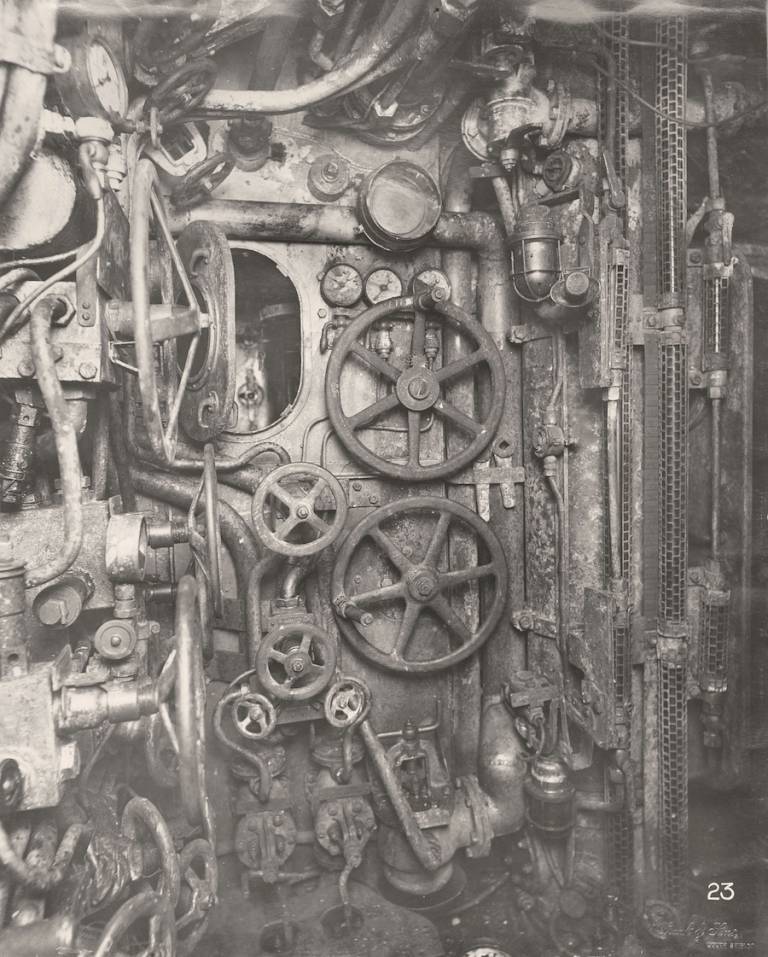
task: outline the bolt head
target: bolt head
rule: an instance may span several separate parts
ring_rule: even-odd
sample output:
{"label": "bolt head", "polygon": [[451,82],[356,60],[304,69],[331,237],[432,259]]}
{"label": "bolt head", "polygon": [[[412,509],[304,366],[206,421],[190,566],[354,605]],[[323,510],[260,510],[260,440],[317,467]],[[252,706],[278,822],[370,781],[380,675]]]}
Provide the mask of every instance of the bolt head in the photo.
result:
{"label": "bolt head", "polygon": [[297,507],[296,512],[297,516],[301,519],[307,519],[310,513],[309,508],[305,505],[301,505]]}
{"label": "bolt head", "polygon": [[96,366],[90,362],[84,362],[80,364],[78,371],[81,377],[87,380],[90,380],[96,377],[97,371]]}
{"label": "bolt head", "polygon": [[21,801],[23,793],[23,778],[18,763],[12,759],[5,759],[0,764],[0,806],[4,809],[12,809],[17,807]]}

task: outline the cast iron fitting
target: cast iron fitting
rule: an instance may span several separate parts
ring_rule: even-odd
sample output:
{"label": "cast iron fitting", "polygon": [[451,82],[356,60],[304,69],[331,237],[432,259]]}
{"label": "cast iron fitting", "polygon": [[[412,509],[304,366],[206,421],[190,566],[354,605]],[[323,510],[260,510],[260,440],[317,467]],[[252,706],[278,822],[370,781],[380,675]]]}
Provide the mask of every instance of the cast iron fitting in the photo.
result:
{"label": "cast iron fitting", "polygon": [[68,628],[77,621],[94,590],[94,584],[90,576],[78,573],[68,575],[43,588],[36,596],[33,603],[33,610],[39,622],[47,627],[58,628]]}
{"label": "cast iron fitting", "polygon": [[517,230],[508,238],[512,254],[512,281],[514,290],[520,298],[529,303],[540,303],[548,298],[555,284],[562,276],[561,249],[561,236],[555,227],[551,212],[546,206],[532,205],[523,208],[520,212]]}
{"label": "cast iron fitting", "polygon": [[532,827],[547,837],[562,837],[570,831],[575,822],[575,789],[569,778],[568,771],[563,762],[556,758],[539,756],[533,763],[530,776],[525,782],[524,787],[527,799],[527,818]]}
{"label": "cast iron fitting", "polygon": [[369,175],[361,186],[358,199],[358,213],[361,231],[375,246],[391,252],[403,252],[413,250],[426,243],[438,223],[442,208],[442,198],[438,185],[426,170],[409,161],[396,160],[386,164]]}
{"label": "cast iron fitting", "polygon": [[675,304],[665,305],[660,308],[658,326],[663,331],[678,331],[682,329],[685,323],[685,309],[676,303]]}
{"label": "cast iron fitting", "polygon": [[725,398],[728,380],[728,370],[720,369],[711,371],[708,376],[707,395],[710,400]]}
{"label": "cast iron fitting", "polygon": [[0,503],[15,509],[21,505],[25,490],[32,476],[38,428],[40,416],[39,410],[33,406],[20,403],[15,408],[7,435],[0,448]]}
{"label": "cast iron fitting", "polygon": [[[535,427],[533,437],[533,452],[536,457],[542,459],[554,459],[563,455],[566,445],[564,431],[559,425],[546,422]],[[548,464],[545,460],[545,469]]]}

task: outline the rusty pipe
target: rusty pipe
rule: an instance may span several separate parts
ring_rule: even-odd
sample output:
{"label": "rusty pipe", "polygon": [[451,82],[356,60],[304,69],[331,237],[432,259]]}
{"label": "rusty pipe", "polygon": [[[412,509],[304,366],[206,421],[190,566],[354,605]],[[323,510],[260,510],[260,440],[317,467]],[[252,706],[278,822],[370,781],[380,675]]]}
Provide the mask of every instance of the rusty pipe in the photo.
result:
{"label": "rusty pipe", "polygon": [[263,634],[261,610],[261,588],[263,580],[280,562],[280,556],[273,553],[269,553],[254,564],[249,577],[245,594],[245,610],[246,630],[248,646],[248,660],[249,668],[255,667],[256,657]]}
{"label": "rusty pipe", "polygon": [[31,322],[32,354],[36,369],[37,383],[43,397],[55,439],[62,489],[62,511],[64,522],[64,541],[55,557],[27,570],[25,580],[27,588],[44,584],[64,573],[75,561],[80,551],[83,539],[82,476],[76,434],[58,376],[49,336],[51,319],[58,300],[52,297],[41,300],[32,310]]}
{"label": "rusty pipe", "polygon": [[[226,502],[220,501],[218,506],[219,510],[219,520],[222,538],[229,551],[235,566],[239,595],[242,599],[247,593],[249,577],[252,568],[259,560],[259,549],[251,529],[233,507]],[[129,475],[137,492],[179,508],[188,508],[197,490],[197,483],[159,472],[154,473],[132,468]]]}
{"label": "rusty pipe", "polygon": [[87,832],[81,824],[72,824],[67,830],[59,845],[52,863],[48,866],[35,866],[20,858],[14,849],[3,824],[0,821],[0,863],[18,884],[44,893],[62,882],[70,865],[80,839]]}
{"label": "rusty pipe", "polygon": [[244,114],[283,114],[296,112],[342,94],[376,67],[393,51],[424,10],[424,4],[419,0],[400,0],[378,35],[372,36],[359,52],[352,52],[346,56],[328,73],[297,88],[282,90],[235,90],[215,89],[210,91],[201,104],[201,109],[207,113],[222,112]]}

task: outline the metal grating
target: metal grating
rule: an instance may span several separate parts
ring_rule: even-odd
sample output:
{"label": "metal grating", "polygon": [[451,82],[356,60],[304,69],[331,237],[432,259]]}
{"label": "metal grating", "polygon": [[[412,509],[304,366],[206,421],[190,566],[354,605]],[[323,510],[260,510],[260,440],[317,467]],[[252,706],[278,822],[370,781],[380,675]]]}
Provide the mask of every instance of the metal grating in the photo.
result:
{"label": "metal grating", "polygon": [[657,115],[655,121],[658,188],[658,293],[661,299],[684,292],[685,246],[687,159],[685,117],[687,90],[687,64],[686,60],[687,38],[686,20],[682,16],[657,19],[656,36],[656,109],[665,116]]}
{"label": "metal grating", "polygon": [[627,809],[609,816],[609,872],[612,890],[624,906],[622,910],[629,917],[631,913],[631,903],[633,899],[634,869],[635,869],[634,858],[633,823],[631,814]]}
{"label": "metal grating", "polygon": [[627,183],[627,152],[629,136],[629,96],[627,89],[629,82],[629,18],[625,16],[612,16],[609,28],[613,36],[612,53],[615,59],[618,88],[616,95],[616,141],[614,145],[614,152],[616,172],[623,184]]}
{"label": "metal grating", "polygon": [[703,288],[703,306],[704,344],[706,356],[727,356],[730,348],[729,323],[729,279],[725,277],[713,277],[704,279]]}
{"label": "metal grating", "polygon": [[687,373],[687,351],[684,343],[662,343],[659,347],[659,484],[660,495],[659,558],[659,623],[669,626],[684,626],[686,621],[687,545],[687,424],[688,402]]}
{"label": "metal grating", "polygon": [[632,382],[634,370],[632,347],[627,349],[626,369],[622,381],[621,416],[621,487],[622,497],[621,501],[622,523],[622,574],[625,579],[630,579],[632,564],[632,522],[633,518],[632,505],[632,484],[634,475],[633,460],[633,441],[634,413],[632,401]]}
{"label": "metal grating", "polygon": [[623,367],[626,350],[629,294],[629,282],[628,251],[624,249],[615,249],[614,254],[614,260],[610,273],[610,300],[613,325],[613,346],[615,354],[614,362],[619,362]]}
{"label": "metal grating", "polygon": [[702,598],[699,658],[699,682],[703,692],[724,692],[727,688],[728,643],[730,611],[730,592],[708,590]]}
{"label": "metal grating", "polygon": [[686,890],[688,871],[687,827],[688,823],[688,785],[687,752],[688,745],[686,680],[687,668],[684,657],[680,660],[661,657],[659,664],[659,732],[661,884],[663,897],[683,912],[686,905]]}

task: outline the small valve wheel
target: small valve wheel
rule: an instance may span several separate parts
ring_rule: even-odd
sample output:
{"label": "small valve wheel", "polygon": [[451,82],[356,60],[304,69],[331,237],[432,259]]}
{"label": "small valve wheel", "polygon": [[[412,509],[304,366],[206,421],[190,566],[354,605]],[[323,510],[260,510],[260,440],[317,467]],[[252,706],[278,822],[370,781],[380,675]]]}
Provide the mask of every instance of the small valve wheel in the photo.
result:
{"label": "small valve wheel", "polygon": [[255,692],[247,692],[231,702],[231,711],[233,723],[240,734],[250,740],[264,740],[271,735],[277,724],[277,712],[271,701],[263,695]]}
{"label": "small valve wheel", "polygon": [[326,719],[333,728],[346,729],[360,723],[365,717],[370,707],[370,691],[362,681],[353,677],[342,677],[332,685],[325,696],[324,711]]}
{"label": "small valve wheel", "polygon": [[267,548],[282,555],[304,557],[316,554],[333,543],[342,531],[347,517],[347,502],[341,485],[331,473],[320,467],[309,463],[296,463],[278,467],[265,478],[257,488],[252,504],[253,523],[258,536]]}
{"label": "small valve wheel", "polygon": [[265,637],[258,650],[255,665],[257,675],[264,689],[281,700],[307,701],[325,689],[332,678],[336,665],[336,649],[330,636],[316,626],[308,623],[285,623],[279,625]]}
{"label": "small valve wheel", "polygon": [[173,205],[180,208],[186,208],[198,205],[206,200],[224,181],[234,169],[234,160],[229,152],[220,152],[211,155],[188,171],[171,191],[170,197]]}

